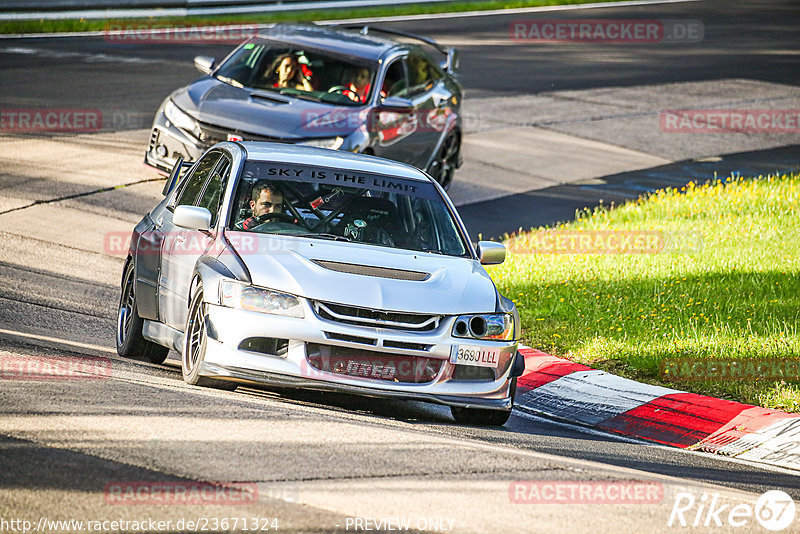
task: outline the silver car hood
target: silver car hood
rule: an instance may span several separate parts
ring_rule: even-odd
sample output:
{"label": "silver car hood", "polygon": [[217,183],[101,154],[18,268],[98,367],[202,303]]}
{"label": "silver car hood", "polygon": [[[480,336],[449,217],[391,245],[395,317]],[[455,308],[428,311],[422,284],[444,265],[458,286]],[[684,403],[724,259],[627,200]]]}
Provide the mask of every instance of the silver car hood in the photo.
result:
{"label": "silver car hood", "polygon": [[[492,313],[496,309],[497,295],[494,284],[480,263],[472,259],[414,252],[371,245],[281,236],[269,236],[250,233],[229,232],[230,240],[249,270],[254,285],[283,291],[307,298],[373,309],[452,315],[464,313]],[[321,266],[313,260],[428,273],[429,277],[424,281],[402,280],[341,272]]]}

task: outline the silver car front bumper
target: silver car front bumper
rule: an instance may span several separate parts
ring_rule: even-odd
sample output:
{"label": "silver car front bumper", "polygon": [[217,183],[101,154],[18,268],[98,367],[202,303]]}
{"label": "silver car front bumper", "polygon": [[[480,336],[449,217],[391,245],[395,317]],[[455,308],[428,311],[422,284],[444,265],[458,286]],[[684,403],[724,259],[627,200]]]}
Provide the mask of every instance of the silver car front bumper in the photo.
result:
{"label": "silver car front bumper", "polygon": [[[213,305],[208,306],[207,324],[209,333],[205,358],[201,371],[201,375],[243,382],[349,393],[369,396],[413,399],[453,406],[507,410],[511,408],[509,375],[517,349],[517,341],[506,342],[454,339],[450,334],[454,317],[445,318],[433,332],[422,332],[355,326],[322,319],[305,303],[305,318],[299,319]],[[394,355],[400,358],[411,356],[442,361],[434,380],[422,383],[390,381],[320,370],[310,363],[308,357],[309,344],[337,347],[374,354],[379,353],[384,357]],[[499,350],[500,355],[493,379],[459,379],[452,377],[456,366],[449,361],[451,348],[454,344],[466,344]],[[243,341],[254,336],[289,340],[288,345],[281,355],[272,355],[238,348]],[[411,343],[428,346],[428,350],[407,350],[383,347],[386,341]],[[374,339],[375,345],[341,341],[343,336]]]}

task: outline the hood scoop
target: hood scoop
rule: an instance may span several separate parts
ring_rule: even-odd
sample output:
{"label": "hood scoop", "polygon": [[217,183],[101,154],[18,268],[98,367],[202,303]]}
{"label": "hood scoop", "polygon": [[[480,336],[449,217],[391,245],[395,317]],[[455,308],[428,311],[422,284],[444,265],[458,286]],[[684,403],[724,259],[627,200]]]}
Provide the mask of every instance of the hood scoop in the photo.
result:
{"label": "hood scoop", "polygon": [[267,91],[253,91],[250,95],[252,99],[258,99],[280,104],[291,104],[291,99],[282,95],[273,92]]}
{"label": "hood scoop", "polygon": [[425,281],[429,279],[431,275],[430,273],[406,270],[346,263],[324,260],[311,260],[312,262],[326,269],[338,272],[351,274],[400,280],[415,281]]}

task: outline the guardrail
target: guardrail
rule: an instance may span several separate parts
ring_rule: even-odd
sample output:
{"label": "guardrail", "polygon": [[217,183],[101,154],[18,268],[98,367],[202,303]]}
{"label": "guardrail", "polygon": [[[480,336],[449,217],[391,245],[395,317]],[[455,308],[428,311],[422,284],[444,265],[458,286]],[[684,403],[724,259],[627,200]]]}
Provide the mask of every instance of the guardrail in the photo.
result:
{"label": "guardrail", "polygon": [[70,18],[93,19],[201,15],[214,15],[260,13],[281,11],[320,10],[343,8],[374,7],[404,4],[418,4],[448,1],[452,0],[266,0],[34,0],[0,0],[0,20],[49,20]]}
{"label": "guardrail", "polygon": [[276,5],[299,3],[306,3],[310,0],[33,0],[0,0],[0,11],[25,11],[86,10],[119,9],[156,8],[188,8],[201,5],[206,7],[255,4]]}

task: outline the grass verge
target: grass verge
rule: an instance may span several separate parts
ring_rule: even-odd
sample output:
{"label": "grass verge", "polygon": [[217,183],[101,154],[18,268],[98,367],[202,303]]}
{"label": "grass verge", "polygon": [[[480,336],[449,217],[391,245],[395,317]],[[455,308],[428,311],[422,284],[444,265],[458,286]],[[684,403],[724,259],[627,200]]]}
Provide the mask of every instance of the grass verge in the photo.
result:
{"label": "grass verge", "polygon": [[[321,10],[288,11],[257,14],[174,17],[157,17],[121,19],[78,19],[14,21],[10,20],[0,21],[0,34],[14,34],[101,31],[111,28],[120,29],[171,28],[189,26],[206,26],[244,24],[260,24],[292,21],[299,22],[409,15],[501,9],[594,3],[600,0],[526,0],[504,1],[459,1],[428,4],[424,3],[383,7]],[[602,0],[615,2],[620,0]]]}
{"label": "grass verge", "polygon": [[[747,179],[733,178],[658,192],[614,209],[600,208],[578,214],[576,221],[550,229],[537,229],[506,241],[510,249],[533,250],[539,253],[511,253],[506,263],[489,269],[501,292],[514,300],[520,310],[525,343],[551,353],[641,381],[787,411],[800,411],[800,388],[795,381],[775,379],[678,380],[663,371],[677,360],[702,365],[721,359],[733,360],[742,366],[765,360],[800,358],[800,174]],[[556,246],[565,251],[603,251],[607,253],[551,253]],[[622,236],[629,236],[628,245],[622,245]],[[667,244],[659,253],[649,253]],[[560,244],[552,238],[561,234]]]}

